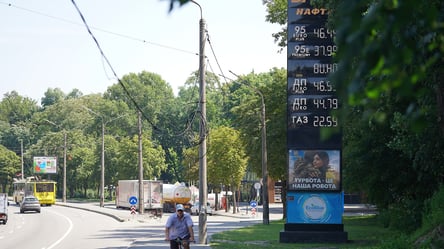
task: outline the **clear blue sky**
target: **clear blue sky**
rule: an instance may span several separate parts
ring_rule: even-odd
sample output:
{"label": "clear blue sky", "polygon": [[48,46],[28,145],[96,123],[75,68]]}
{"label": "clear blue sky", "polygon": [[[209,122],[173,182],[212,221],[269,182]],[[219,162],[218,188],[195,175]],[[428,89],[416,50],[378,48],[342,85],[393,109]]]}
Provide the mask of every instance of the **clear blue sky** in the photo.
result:
{"label": "clear blue sky", "polygon": [[[40,101],[47,88],[59,88],[66,93],[77,87],[83,94],[102,93],[110,86],[118,82],[101,56],[99,50],[83,24],[71,0],[0,0],[0,66],[1,70],[0,99],[5,93],[15,90],[21,95]],[[144,70],[158,74],[171,85],[175,92],[199,66],[199,27],[200,11],[196,5],[189,3],[168,13],[169,0],[75,0],[108,59],[119,78],[129,73],[138,73]],[[227,70],[240,74],[267,72],[274,67],[286,67],[286,52],[278,53],[279,48],[275,43],[271,34],[278,31],[281,27],[265,22],[266,12],[261,0],[196,0],[202,7],[210,39],[218,64],[208,43],[205,52],[211,68],[207,67],[208,71],[220,74],[219,64],[225,76],[234,77]]]}

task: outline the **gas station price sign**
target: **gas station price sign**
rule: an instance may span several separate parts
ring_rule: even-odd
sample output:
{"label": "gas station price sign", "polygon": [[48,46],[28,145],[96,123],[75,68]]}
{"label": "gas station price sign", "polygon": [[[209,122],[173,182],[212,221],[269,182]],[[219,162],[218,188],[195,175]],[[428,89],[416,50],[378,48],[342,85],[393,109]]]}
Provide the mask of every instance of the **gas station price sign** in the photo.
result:
{"label": "gas station price sign", "polygon": [[342,106],[336,95],[335,85],[329,80],[328,76],[337,70],[338,64],[333,61],[333,57],[338,49],[334,42],[336,31],[326,26],[329,13],[328,9],[311,6],[309,0],[289,0],[288,5],[287,73],[287,148],[292,149],[312,149],[317,147],[321,148],[340,149],[342,144],[341,136],[333,136],[327,141],[320,141],[320,129],[333,129],[337,132],[340,121],[335,113]]}
{"label": "gas station price sign", "polygon": [[[287,195],[287,218],[284,230],[280,232],[280,242],[298,242],[303,241],[330,242],[332,238],[338,241],[347,241],[347,233],[344,232],[342,223],[343,207],[342,176],[342,135],[340,129],[341,120],[336,116],[341,106],[334,83],[329,80],[329,75],[337,71],[338,64],[334,62],[333,57],[339,49],[334,42],[336,32],[327,26],[329,9],[318,7],[310,4],[313,0],[288,0],[287,39],[287,153],[288,162]],[[326,139],[324,135],[325,130],[329,135]]]}

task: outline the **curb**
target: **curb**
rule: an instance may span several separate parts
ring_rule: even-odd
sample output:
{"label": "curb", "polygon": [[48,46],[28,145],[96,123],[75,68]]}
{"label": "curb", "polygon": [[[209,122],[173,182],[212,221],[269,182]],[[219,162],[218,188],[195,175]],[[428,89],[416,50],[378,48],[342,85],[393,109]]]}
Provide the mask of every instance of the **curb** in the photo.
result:
{"label": "curb", "polygon": [[92,209],[91,208],[87,208],[71,205],[63,203],[59,203],[55,202],[57,203],[53,205],[57,205],[66,207],[79,209],[87,211],[93,212],[104,215],[111,217],[115,219],[120,222],[124,222],[126,220],[116,215],[112,214],[108,212],[101,211]]}

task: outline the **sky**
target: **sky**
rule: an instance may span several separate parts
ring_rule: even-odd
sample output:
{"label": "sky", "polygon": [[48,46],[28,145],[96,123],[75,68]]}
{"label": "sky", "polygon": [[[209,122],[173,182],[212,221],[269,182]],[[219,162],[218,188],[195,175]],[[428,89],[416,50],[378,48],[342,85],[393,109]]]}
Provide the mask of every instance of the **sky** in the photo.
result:
{"label": "sky", "polygon": [[[198,6],[191,3],[175,8],[169,13],[170,0],[75,0],[111,67],[106,62],[92,37],[88,32],[71,0],[0,0],[0,98],[12,91],[40,102],[48,88],[60,88],[66,95],[74,89],[79,89],[84,95],[105,92],[107,88],[118,82],[113,70],[119,79],[130,73],[151,72],[160,75],[173,89],[176,94],[189,76],[199,68],[199,23],[201,14]],[[286,52],[281,53],[271,34],[280,31],[280,26],[265,21],[266,9],[261,0],[196,0],[200,5],[211,45],[207,41],[205,48],[207,71],[233,78],[229,70],[241,75],[253,72],[258,73],[267,72],[274,67],[286,68]]]}

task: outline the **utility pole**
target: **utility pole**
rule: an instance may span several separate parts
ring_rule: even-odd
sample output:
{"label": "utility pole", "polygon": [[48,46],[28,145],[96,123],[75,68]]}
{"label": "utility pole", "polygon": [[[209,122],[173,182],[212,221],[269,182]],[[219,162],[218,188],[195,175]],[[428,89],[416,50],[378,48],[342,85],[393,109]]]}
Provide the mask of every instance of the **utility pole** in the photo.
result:
{"label": "utility pole", "polygon": [[139,201],[138,199],[139,207],[139,214],[144,214],[144,197],[143,178],[143,165],[142,146],[142,128],[141,113],[142,112],[138,111],[138,143],[139,171]]}
{"label": "utility pole", "polygon": [[101,117],[102,125],[102,129],[101,134],[102,132],[101,151],[101,167],[100,194],[100,207],[104,207],[104,197],[105,173],[105,140],[105,123],[102,116],[99,117]]}
{"label": "utility pole", "polygon": [[67,134],[66,130],[63,130],[64,136],[64,156],[63,161],[64,159],[63,168],[63,187],[62,202],[65,203],[66,203],[66,168],[67,150]]}
{"label": "utility pole", "polygon": [[23,139],[20,140],[21,144],[21,178],[23,181],[24,177],[24,165],[23,150]]}
{"label": "utility pole", "polygon": [[257,91],[260,95],[261,96],[262,108],[261,113],[262,113],[261,117],[262,129],[262,170],[263,186],[262,184],[263,190],[263,224],[268,226],[269,222],[269,208],[268,187],[268,178],[267,159],[267,155],[266,134],[265,105],[264,98],[263,94],[259,91]]}
{"label": "utility pole", "polygon": [[206,211],[207,195],[207,162],[206,153],[207,155],[206,140],[207,131],[206,122],[206,94],[205,71],[205,29],[206,23],[203,18],[201,6],[193,0],[189,0],[199,7],[201,16],[199,23],[199,78],[200,100],[199,102],[200,106],[200,113],[201,117],[199,129],[199,211],[199,244],[207,244],[207,215]]}

